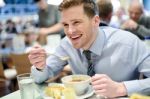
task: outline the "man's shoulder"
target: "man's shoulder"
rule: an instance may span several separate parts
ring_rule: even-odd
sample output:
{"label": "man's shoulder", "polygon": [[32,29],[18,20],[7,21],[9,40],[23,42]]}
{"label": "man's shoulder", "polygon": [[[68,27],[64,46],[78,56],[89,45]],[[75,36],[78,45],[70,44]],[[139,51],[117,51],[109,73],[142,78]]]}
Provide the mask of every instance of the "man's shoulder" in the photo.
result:
{"label": "man's shoulder", "polygon": [[118,34],[119,35],[128,35],[128,34],[132,35],[132,33],[128,31],[120,29],[107,26],[105,27],[104,27],[99,28],[106,33],[108,33],[106,35]]}
{"label": "man's shoulder", "polygon": [[135,35],[128,31],[127,31],[120,29],[109,27],[104,27],[106,28],[102,28],[102,32],[103,30],[106,37],[107,42],[108,41],[122,43],[120,42],[125,43],[132,42],[137,39],[138,39]]}
{"label": "man's shoulder", "polygon": [[145,22],[150,21],[150,15],[142,15],[140,19],[139,18],[139,22],[143,22],[144,21]]}
{"label": "man's shoulder", "polygon": [[101,27],[103,28],[99,28],[103,31],[104,31],[105,35],[107,36],[105,37],[116,36],[122,36],[127,35],[125,36],[132,35],[130,32],[120,29],[111,27]]}

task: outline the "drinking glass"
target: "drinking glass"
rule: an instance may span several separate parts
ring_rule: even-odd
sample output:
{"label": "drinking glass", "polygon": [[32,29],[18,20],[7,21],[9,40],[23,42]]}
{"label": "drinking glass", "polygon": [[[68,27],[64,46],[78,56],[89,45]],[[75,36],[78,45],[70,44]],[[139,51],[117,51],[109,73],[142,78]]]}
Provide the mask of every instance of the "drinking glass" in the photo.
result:
{"label": "drinking glass", "polygon": [[34,86],[34,82],[33,78],[30,73],[23,73],[25,74],[21,74],[17,76],[18,83],[20,91],[21,99],[34,99],[34,88],[35,90]]}

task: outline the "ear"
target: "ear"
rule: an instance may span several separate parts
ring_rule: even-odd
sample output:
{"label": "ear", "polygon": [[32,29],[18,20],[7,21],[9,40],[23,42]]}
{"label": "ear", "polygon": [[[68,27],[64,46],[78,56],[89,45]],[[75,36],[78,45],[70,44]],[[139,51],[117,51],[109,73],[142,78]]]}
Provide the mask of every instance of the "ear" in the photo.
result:
{"label": "ear", "polygon": [[108,16],[108,23],[109,23],[112,17],[112,13],[111,12]]}
{"label": "ear", "polygon": [[99,26],[100,22],[100,17],[97,15],[96,14],[93,18],[93,25],[95,26]]}

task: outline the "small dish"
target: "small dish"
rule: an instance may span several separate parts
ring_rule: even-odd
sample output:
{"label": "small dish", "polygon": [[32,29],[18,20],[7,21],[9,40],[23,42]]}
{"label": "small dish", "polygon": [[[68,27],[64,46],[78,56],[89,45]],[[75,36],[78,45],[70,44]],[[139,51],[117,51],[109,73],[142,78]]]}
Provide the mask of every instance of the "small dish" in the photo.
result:
{"label": "small dish", "polygon": [[[84,99],[89,97],[93,95],[94,94],[94,90],[93,90],[91,85],[90,85],[86,93],[82,95],[78,96],[75,97],[78,99]],[[43,96],[43,99],[55,99],[53,98],[45,95],[45,94],[44,92],[42,96]],[[57,84],[63,86],[65,85],[61,84],[55,83],[51,83],[47,85],[50,86],[54,84]],[[61,99],[65,99],[64,96],[61,96]]]}
{"label": "small dish", "polygon": [[77,96],[77,99],[84,99],[89,97],[93,95],[94,93],[94,91],[91,85],[90,85],[86,93],[86,94],[79,96]]}

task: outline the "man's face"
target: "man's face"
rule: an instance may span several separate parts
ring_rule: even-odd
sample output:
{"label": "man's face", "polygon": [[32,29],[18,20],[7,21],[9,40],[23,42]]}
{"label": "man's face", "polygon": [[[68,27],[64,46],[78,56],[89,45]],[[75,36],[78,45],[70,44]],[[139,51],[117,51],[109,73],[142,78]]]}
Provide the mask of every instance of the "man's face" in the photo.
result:
{"label": "man's face", "polygon": [[142,12],[140,8],[138,6],[134,5],[132,6],[130,6],[129,9],[129,14],[130,18],[136,22],[137,22],[142,14]]}
{"label": "man's face", "polygon": [[36,4],[40,7],[39,8],[44,10],[45,8],[46,10],[47,4],[45,0],[41,0]]}
{"label": "man's face", "polygon": [[62,11],[61,14],[62,19],[62,23],[64,27],[64,31],[66,35],[70,40],[72,43],[74,47],[78,49],[79,48],[88,49],[91,45],[95,39],[96,37],[96,29],[98,29],[99,25],[99,17],[97,16],[92,17],[94,18],[90,18],[84,13],[83,6],[84,5],[79,5],[81,6],[75,6],[68,9]]}

